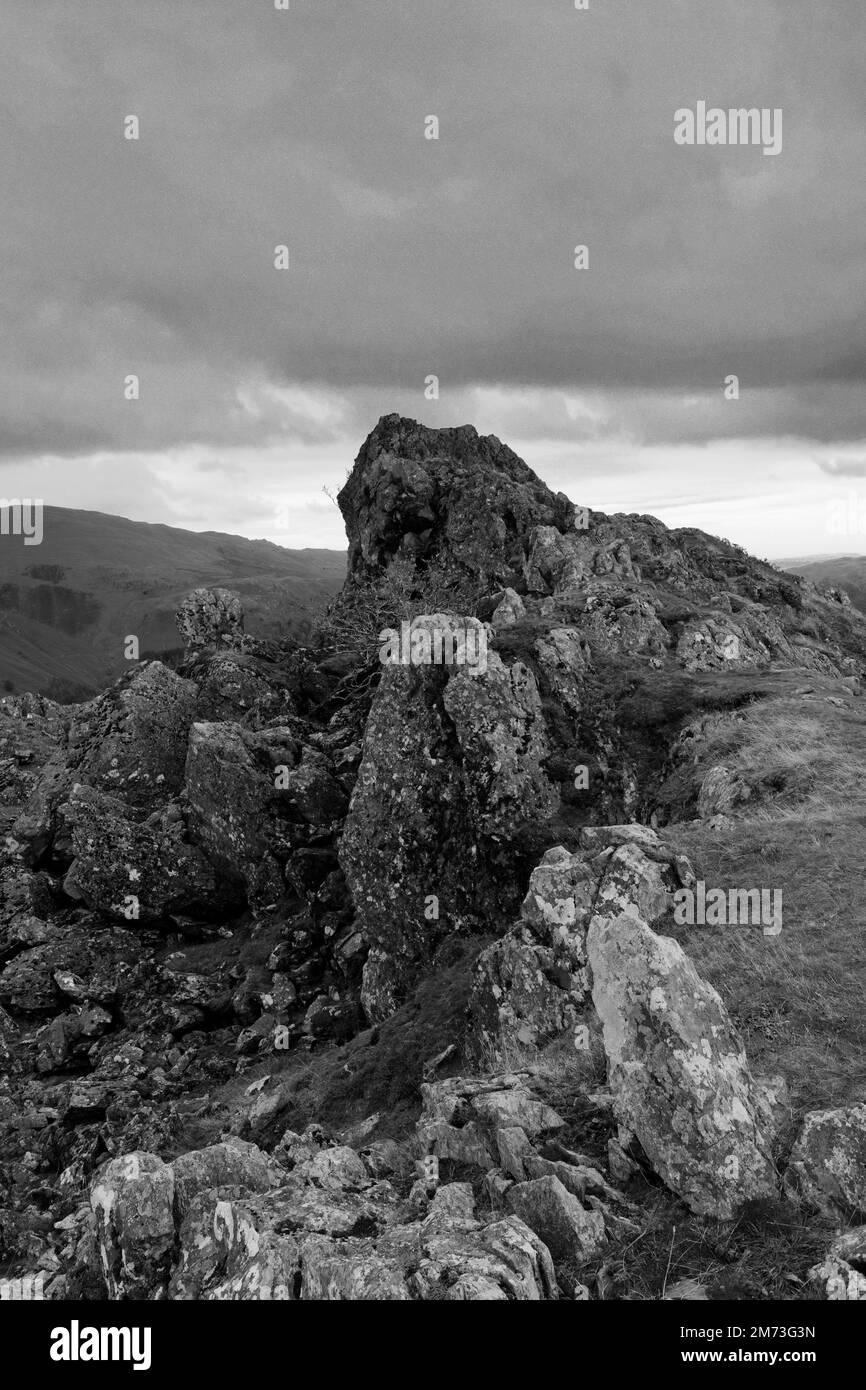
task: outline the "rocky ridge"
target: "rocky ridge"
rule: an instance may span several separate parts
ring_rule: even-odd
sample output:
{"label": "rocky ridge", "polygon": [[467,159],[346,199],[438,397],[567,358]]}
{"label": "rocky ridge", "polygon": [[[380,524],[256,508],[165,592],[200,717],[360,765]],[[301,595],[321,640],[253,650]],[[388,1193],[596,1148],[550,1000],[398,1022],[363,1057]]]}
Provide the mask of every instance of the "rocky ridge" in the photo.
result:
{"label": "rocky ridge", "polygon": [[[221,589],[191,593],[177,616],[186,656],[178,670],[144,661],[97,699],[70,707],[23,695],[0,701],[0,1262],[10,1273],[43,1271],[54,1298],[535,1299],[599,1297],[607,1249],[641,1225],[635,1192],[653,1184],[700,1219],[731,1223],[748,1204],[782,1202],[840,1224],[866,1219],[866,1110],[855,1104],[792,1118],[784,1077],[756,1075],[722,999],[671,934],[673,894],[696,881],[692,863],[665,838],[668,826],[729,820],[762,792],[719,764],[694,788],[687,774],[714,718],[785,688],[806,701],[856,702],[866,663],[866,619],[842,600],[698,531],[670,531],[652,517],[607,517],[552,493],[508,448],[468,428],[435,431],[390,415],[370,435],[340,496],[350,544],[347,581],[318,648],[251,639],[236,595]],[[300,1103],[294,1063],[308,1057],[335,1081],[375,1053],[457,962],[466,963],[463,1020],[406,1080],[411,1098],[397,1119],[362,1089],[326,1123]],[[488,648],[484,670],[449,664],[381,665],[376,634],[404,620],[433,632],[472,622]],[[811,1296],[864,1297],[855,1246],[844,1231],[814,1268]],[[553,1047],[578,1119],[550,1102],[543,1061]]]}

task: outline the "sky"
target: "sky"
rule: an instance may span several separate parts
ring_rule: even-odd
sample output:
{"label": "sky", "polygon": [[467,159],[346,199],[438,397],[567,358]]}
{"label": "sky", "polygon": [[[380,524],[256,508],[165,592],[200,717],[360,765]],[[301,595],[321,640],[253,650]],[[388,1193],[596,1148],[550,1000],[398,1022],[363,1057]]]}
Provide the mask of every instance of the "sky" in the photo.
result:
{"label": "sky", "polygon": [[[0,60],[0,496],[269,539],[293,547],[346,544],[334,497],[377,418],[394,410],[434,426],[470,424],[507,442],[554,488],[598,510],[650,512],[671,526],[698,526],[767,557],[866,552],[866,85],[864,0],[597,0],[581,11],[569,0],[290,0],[286,10],[267,0],[3,0]],[[707,106],[782,111],[782,146],[676,144],[675,112]],[[575,268],[575,246],[588,247],[586,268]]]}

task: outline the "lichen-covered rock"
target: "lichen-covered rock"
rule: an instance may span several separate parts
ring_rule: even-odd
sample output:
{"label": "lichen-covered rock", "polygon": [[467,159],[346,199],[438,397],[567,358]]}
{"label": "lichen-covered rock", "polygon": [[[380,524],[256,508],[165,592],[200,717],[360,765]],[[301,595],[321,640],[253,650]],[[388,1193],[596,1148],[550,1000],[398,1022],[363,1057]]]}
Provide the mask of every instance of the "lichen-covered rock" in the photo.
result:
{"label": "lichen-covered rock", "polygon": [[467,1042],[470,1057],[477,1060],[504,1051],[536,1048],[564,1033],[576,1031],[576,1045],[586,1050],[595,1020],[587,1015],[590,985],[585,937],[592,913],[628,911],[652,923],[669,909],[672,891],[681,878],[673,854],[662,845],[654,831],[645,826],[590,827],[580,833],[585,846],[573,854],[560,846],[547,851],[533,872],[517,923],[504,937],[479,953],[468,1009]]}
{"label": "lichen-covered rock", "polygon": [[198,588],[185,597],[176,615],[178,629],[186,644],[188,650],[221,646],[232,647],[242,637],[244,628],[244,610],[240,599],[237,594],[222,588]]}
{"label": "lichen-covered rock", "polygon": [[587,513],[587,529],[570,530],[566,527],[536,526],[528,537],[528,551],[524,572],[527,585],[532,593],[552,593],[562,596],[584,591],[588,583],[601,576],[612,576],[622,580],[640,580],[640,571],[634,566],[629,545],[625,539],[596,528],[597,513]]}
{"label": "lichen-covered rock", "polygon": [[303,845],[312,832],[333,831],[347,808],[347,797],[324,753],[299,742],[294,726],[275,725],[257,731],[232,722],[198,722],[191,727],[186,768],[185,795],[189,805],[189,835],[221,873],[244,884],[250,905],[263,906],[276,902],[285,892],[284,865],[296,845]]}
{"label": "lichen-covered rock", "polygon": [[575,717],[581,713],[583,681],[588,670],[592,669],[592,659],[589,645],[581,632],[574,628],[553,628],[535,642],[535,651],[542,674],[552,695]]}
{"label": "lichen-covered rock", "polygon": [[[283,878],[273,852],[273,838],[270,832],[276,811],[277,795],[275,784],[279,762],[254,758],[253,737],[235,723],[194,723],[190,732],[186,771],[185,794],[189,804],[189,829],[192,838],[221,872],[244,883],[251,902],[276,901],[284,890]],[[297,750],[291,742],[281,751],[285,759],[294,761]]]}
{"label": "lichen-covered rock", "polygon": [[96,1239],[109,1298],[147,1299],[164,1290],[167,1281],[175,1238],[174,1214],[174,1177],[172,1168],[150,1152],[133,1152],[109,1161],[91,1189],[91,1206],[96,1218]]}
{"label": "lichen-covered rock", "polygon": [[548,819],[557,808],[558,797],[542,766],[550,751],[536,683],[529,669],[518,662],[508,668],[496,653],[489,654],[486,673],[475,676],[459,669],[448,682],[443,697],[444,708],[453,723],[462,754],[465,788],[477,833],[499,840],[512,838],[528,824]]}
{"label": "lichen-covered rock", "polygon": [[177,1218],[184,1218],[196,1195],[221,1187],[237,1186],[253,1192],[262,1192],[279,1185],[282,1175],[277,1165],[254,1144],[233,1137],[228,1140],[205,1148],[184,1153],[173,1160],[171,1166],[174,1174],[175,1214]]}
{"label": "lichen-covered rock", "polygon": [[800,1195],[805,1203],[831,1216],[843,1216],[848,1220],[866,1220],[866,1103],[846,1108],[813,1112],[807,1115],[791,1153],[786,1173],[786,1186],[792,1195]]}
{"label": "lichen-covered rock", "polygon": [[555,1260],[583,1260],[595,1253],[605,1242],[604,1219],[599,1213],[586,1209],[577,1197],[567,1190],[558,1177],[550,1175],[515,1184],[506,1193],[506,1202],[510,1210],[527,1224],[547,1246]]}
{"label": "lichen-covered rock", "polygon": [[748,1199],[771,1196],[777,1188],[765,1115],[741,1042],[716,991],[700,977],[676,940],[655,935],[636,915],[594,916],[586,943],[593,977],[593,1000],[603,1025],[611,1088],[621,1130],[636,1137],[655,1172],[696,1212],[727,1220]]}
{"label": "lichen-covered rock", "polygon": [[600,880],[585,856],[557,847],[546,852],[540,864],[533,871],[517,925],[499,941],[482,951],[477,960],[469,1009],[470,1054],[478,1059],[511,1044],[531,1049],[573,1028],[581,1016],[588,994],[589,982],[586,970],[585,932]]}
{"label": "lichen-covered rock", "polygon": [[154,827],[130,820],[121,801],[86,786],[75,785],[63,809],[63,818],[71,833],[73,860],[62,884],[67,895],[122,920],[145,923],[179,910],[216,901],[216,883],[213,871],[199,850],[185,841],[185,829],[179,813]]}
{"label": "lichen-covered rock", "polygon": [[607,652],[638,653],[653,658],[657,664],[665,657],[670,646],[670,638],[650,600],[638,594],[624,595],[610,592],[595,583],[586,596],[586,603],[581,625],[586,636],[596,648]]}
{"label": "lichen-covered rock", "polygon": [[396,959],[381,948],[374,945],[370,949],[363,966],[360,999],[366,1018],[373,1023],[380,1022],[392,1016],[409,986],[411,975],[406,963]]}
{"label": "lichen-covered rock", "polygon": [[502,629],[512,626],[525,616],[526,610],[522,599],[513,588],[507,587],[498,598],[491,620],[491,624],[494,629]]}
{"label": "lichen-covered rock", "polygon": [[58,1014],[68,1007],[69,999],[65,982],[70,976],[76,980],[81,1000],[107,1007],[114,1007],[122,998],[144,953],[137,932],[105,927],[83,930],[81,925],[39,924],[35,918],[19,927],[18,951],[0,972],[0,1005],[9,1009],[13,1014],[38,1017]]}
{"label": "lichen-covered rock", "polygon": [[688,671],[699,672],[729,668],[734,670],[769,665],[776,649],[789,656],[790,650],[779,631],[779,642],[763,623],[750,622],[740,615],[736,618],[719,615],[685,624],[677,644],[676,655],[681,665]]}
{"label": "lichen-covered rock", "polygon": [[210,1189],[193,1197],[178,1229],[179,1257],[173,1270],[169,1287],[169,1298],[182,1301],[294,1301],[300,1278],[300,1255],[298,1242],[290,1230],[282,1231],[275,1228],[272,1208],[264,1198],[245,1194],[234,1187]]}
{"label": "lichen-covered rock", "polygon": [[489,653],[485,670],[472,672],[457,666],[386,667],[368,718],[363,755],[340,847],[340,860],[367,940],[395,962],[388,972],[378,955],[375,980],[367,981],[367,997],[378,995],[377,1016],[381,1018],[388,990],[396,1004],[416,965],[427,957],[444,934],[476,929],[486,916],[516,907],[513,874],[503,872],[523,834],[551,815],[558,800],[542,766],[548,750],[538,692],[530,672],[520,662],[508,668],[495,653]]}
{"label": "lichen-covered rock", "polygon": [[828,1301],[866,1301],[866,1274],[863,1269],[866,1262],[866,1226],[862,1226],[838,1237],[831,1246],[824,1260],[809,1270],[810,1281],[819,1287]]}
{"label": "lichen-covered rock", "polygon": [[134,811],[144,813],[157,811],[180,790],[183,779],[189,725],[194,716],[197,687],[193,682],[181,678],[157,660],[143,663],[96,699],[71,707],[52,752],[31,782],[29,793],[13,824],[13,833],[26,863],[36,864],[52,849],[58,858],[68,857],[68,846],[62,841],[60,812],[73,786],[81,783],[116,798]]}
{"label": "lichen-covered rock", "polygon": [[434,1215],[429,1222],[422,1223],[420,1242],[422,1258],[411,1276],[412,1291],[423,1299],[443,1299],[447,1301],[536,1301],[556,1299],[558,1294],[552,1257],[543,1241],[519,1218],[512,1216],[474,1228],[463,1222],[455,1224]]}
{"label": "lichen-covered rock", "polygon": [[194,713],[197,690],[193,682],[182,679],[157,660],[143,664],[99,698],[77,708],[69,730],[67,761],[77,780],[119,798],[131,807],[153,809],[178,792],[182,784],[188,732]]}
{"label": "lichen-covered rock", "polygon": [[0,695],[0,838],[7,834],[21,814],[37,783],[41,783],[47,766],[61,760],[70,714],[68,708],[38,694]]}
{"label": "lichen-covered rock", "polygon": [[204,665],[200,664],[194,668],[199,688],[196,704],[196,720],[200,722],[243,721],[253,727],[259,728],[271,720],[283,719],[296,713],[296,703],[289,683],[280,669],[243,652],[231,651],[214,655]]}

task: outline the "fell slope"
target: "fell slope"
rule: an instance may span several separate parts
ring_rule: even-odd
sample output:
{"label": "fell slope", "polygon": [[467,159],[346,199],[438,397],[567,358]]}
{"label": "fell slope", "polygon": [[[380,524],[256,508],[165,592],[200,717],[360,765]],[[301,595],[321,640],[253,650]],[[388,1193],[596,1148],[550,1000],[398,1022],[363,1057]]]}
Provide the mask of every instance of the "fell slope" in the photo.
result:
{"label": "fell slope", "polygon": [[802,560],[780,562],[786,570],[801,575],[823,589],[833,589],[846,591],[853,605],[866,614],[866,555],[851,555],[826,558],[806,558]]}
{"label": "fell slope", "polygon": [[184,594],[199,586],[230,584],[244,599],[250,631],[266,637],[309,635],[313,619],[338,589],[345,575],[345,557],[341,552],[311,549],[291,551],[266,541],[253,541],[216,532],[196,533],[164,525],[142,523],[97,512],[45,507],[43,544],[25,547],[22,537],[0,536],[0,687],[8,691],[35,691],[66,700],[92,694],[124,672],[123,637],[136,634],[142,654],[159,654],[180,648],[173,617]]}

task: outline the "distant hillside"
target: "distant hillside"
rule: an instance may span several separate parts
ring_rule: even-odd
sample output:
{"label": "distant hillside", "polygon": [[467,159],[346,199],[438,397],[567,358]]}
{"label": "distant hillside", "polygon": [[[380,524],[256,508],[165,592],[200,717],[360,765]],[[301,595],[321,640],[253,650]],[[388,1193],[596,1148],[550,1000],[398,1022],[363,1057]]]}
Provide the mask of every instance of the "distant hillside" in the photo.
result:
{"label": "distant hillside", "polygon": [[340,588],[346,573],[345,553],[321,549],[289,550],[263,540],[253,541],[217,532],[196,533],[165,525],[141,523],[103,513],[50,507],[44,509],[44,539],[40,546],[25,546],[21,536],[0,536],[0,690],[37,691],[61,699],[78,698],[101,689],[124,671],[123,637],[137,635],[142,655],[174,651],[180,644],[173,617],[181,597],[199,585],[223,585],[239,593],[245,605],[248,631],[260,636],[307,635],[314,617]]}
{"label": "distant hillside", "polygon": [[866,614],[866,556],[806,557],[802,559],[786,560],[778,562],[784,569],[801,575],[822,588],[834,587],[844,589],[856,607]]}

